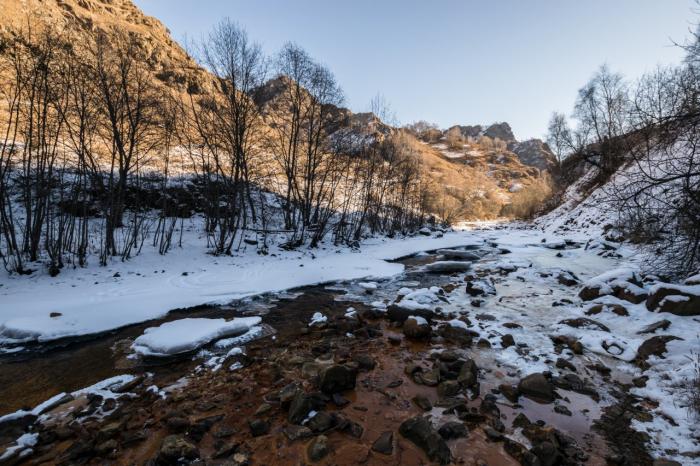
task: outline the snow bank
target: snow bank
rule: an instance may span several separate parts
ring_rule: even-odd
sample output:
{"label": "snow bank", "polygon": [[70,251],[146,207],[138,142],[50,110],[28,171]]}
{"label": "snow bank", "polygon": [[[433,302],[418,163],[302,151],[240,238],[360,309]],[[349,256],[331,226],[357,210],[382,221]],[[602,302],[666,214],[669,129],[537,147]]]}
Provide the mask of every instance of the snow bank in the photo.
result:
{"label": "snow bank", "polygon": [[261,317],[239,317],[228,321],[224,319],[188,318],[165,323],[157,327],[147,328],[144,333],[135,340],[132,346],[135,352],[147,356],[170,356],[194,350],[214,340],[234,334],[246,332],[253,326],[261,322]]}
{"label": "snow bank", "polygon": [[287,251],[273,249],[269,256],[258,255],[255,250],[244,251],[233,257],[216,257],[206,254],[206,238],[198,236],[196,223],[193,219],[189,230],[183,235],[183,248],[175,248],[165,256],[158,254],[157,250],[145,249],[142,254],[126,262],[116,261],[107,267],[90,264],[87,268],[65,269],[55,278],[41,272],[28,277],[10,275],[0,270],[0,345],[49,340],[103,332],[124,326],[164,316],[169,310],[205,304],[223,304],[250,296],[335,281],[392,277],[404,271],[403,264],[387,262],[422,251],[456,247],[473,243],[475,236],[470,226],[458,231],[445,233],[441,238],[421,236],[395,239],[375,238],[364,241],[360,252],[347,248],[323,247],[313,250]]}

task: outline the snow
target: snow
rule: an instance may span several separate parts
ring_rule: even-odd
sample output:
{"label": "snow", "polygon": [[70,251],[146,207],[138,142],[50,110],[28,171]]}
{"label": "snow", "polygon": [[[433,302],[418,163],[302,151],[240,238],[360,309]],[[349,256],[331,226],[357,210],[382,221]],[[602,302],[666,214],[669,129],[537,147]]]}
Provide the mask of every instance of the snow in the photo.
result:
{"label": "snow", "polygon": [[319,312],[315,312],[311,318],[309,325],[309,327],[311,327],[322,324],[326,322],[327,322],[327,316]]}
{"label": "snow", "polygon": [[414,310],[431,310],[441,301],[437,294],[439,290],[436,286],[431,288],[423,288],[411,291],[404,295],[403,299],[395,304],[402,308],[413,311]]}
{"label": "snow", "polygon": [[[206,238],[199,235],[197,222],[193,219],[183,238],[183,247],[174,249],[165,256],[147,248],[139,255],[126,262],[115,261],[103,268],[92,262],[85,268],[65,268],[56,278],[40,272],[28,277],[0,273],[0,345],[36,341],[40,342],[102,332],[132,324],[162,317],[170,310],[206,304],[225,304],[238,299],[310,285],[346,280],[387,278],[403,273],[404,265],[390,261],[422,251],[456,247],[474,242],[473,226],[466,226],[459,230],[445,233],[442,237],[371,238],[365,241],[360,250],[324,246],[315,250],[286,251],[279,249],[266,256],[257,254],[254,249],[240,251],[233,256],[213,256],[206,254]],[[60,312],[60,317],[50,317],[51,312]]]}
{"label": "snow", "polygon": [[142,335],[136,338],[132,346],[135,352],[145,356],[170,356],[194,350],[214,340],[238,333],[243,333],[261,322],[261,317],[239,317],[227,321],[222,318],[218,319],[198,318],[187,318],[165,323],[157,327],[147,328]]}
{"label": "snow", "polygon": [[16,440],[16,445],[9,447],[0,457],[0,461],[6,460],[12,456],[17,452],[19,452],[18,458],[24,457],[28,455],[32,452],[32,448],[38,441],[38,433],[25,433]]}
{"label": "snow", "polygon": [[428,325],[428,323],[426,319],[422,317],[418,316],[414,316],[412,315],[408,317],[408,319],[412,319],[416,321],[416,322],[419,326]]}

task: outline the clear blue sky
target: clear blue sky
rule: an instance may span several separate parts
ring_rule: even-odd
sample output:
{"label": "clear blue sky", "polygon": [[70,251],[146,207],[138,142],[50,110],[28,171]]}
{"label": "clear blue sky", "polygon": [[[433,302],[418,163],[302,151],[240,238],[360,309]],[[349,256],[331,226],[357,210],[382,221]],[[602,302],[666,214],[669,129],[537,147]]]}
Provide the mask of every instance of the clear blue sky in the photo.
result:
{"label": "clear blue sky", "polygon": [[482,0],[478,1],[376,0],[335,1],[331,0],[221,0],[134,0],[146,13],[160,19],[170,30],[175,40],[198,39],[222,18],[227,16],[244,27],[252,38],[261,43],[266,53],[273,54],[287,41],[297,42],[334,72],[346,95],[346,105],[354,111],[366,111],[373,96],[382,93],[402,123],[425,119],[441,126],[508,121],[519,138],[542,137],[552,110],[570,112],[577,91],[603,61],[632,79],[660,64],[678,63],[683,55],[671,42],[686,39],[690,27],[700,18],[693,9],[694,0]]}

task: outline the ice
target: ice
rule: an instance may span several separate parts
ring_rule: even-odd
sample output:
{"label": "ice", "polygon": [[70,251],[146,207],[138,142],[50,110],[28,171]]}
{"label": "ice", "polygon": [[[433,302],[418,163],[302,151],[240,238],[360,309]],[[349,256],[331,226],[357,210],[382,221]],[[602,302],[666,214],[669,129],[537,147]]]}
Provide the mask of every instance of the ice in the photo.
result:
{"label": "ice", "polygon": [[316,326],[324,323],[327,321],[327,317],[321,313],[319,312],[315,312],[312,317],[310,321],[309,326],[310,327]]}
{"label": "ice", "polygon": [[135,352],[147,356],[170,356],[194,350],[214,340],[238,333],[245,332],[262,321],[260,317],[238,317],[228,321],[222,318],[218,319],[196,318],[187,318],[165,323],[157,327],[147,328],[142,335],[135,340],[132,346]]}

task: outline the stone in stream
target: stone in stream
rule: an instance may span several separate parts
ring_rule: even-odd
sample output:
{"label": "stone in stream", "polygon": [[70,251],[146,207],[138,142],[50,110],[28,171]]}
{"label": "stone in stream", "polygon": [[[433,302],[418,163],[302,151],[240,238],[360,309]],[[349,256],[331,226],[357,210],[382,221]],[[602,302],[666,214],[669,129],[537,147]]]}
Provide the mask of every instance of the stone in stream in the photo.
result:
{"label": "stone in stream", "polygon": [[471,262],[455,261],[436,261],[425,266],[425,270],[430,273],[443,273],[448,274],[452,273],[465,272],[469,270],[471,266]]}
{"label": "stone in stream", "polygon": [[393,432],[389,431],[385,431],[376,439],[372,446],[372,450],[379,453],[386,455],[391,455],[393,452]]}
{"label": "stone in stream", "polygon": [[478,381],[478,367],[475,362],[471,359],[467,359],[465,363],[463,364],[461,369],[457,380],[463,387],[468,388],[473,388],[477,385]]}
{"label": "stone in stream", "polygon": [[429,322],[434,318],[435,314],[432,310],[420,309],[407,309],[395,304],[393,304],[387,307],[386,317],[391,321],[402,323],[412,316],[416,316],[421,317]]}
{"label": "stone in stream", "polygon": [[501,384],[498,388],[502,395],[508,400],[513,403],[517,403],[520,394],[518,389],[516,386],[509,384]]}
{"label": "stone in stream", "polygon": [[448,464],[451,460],[451,452],[444,439],[435,430],[427,419],[420,416],[417,416],[406,420],[400,425],[399,430],[401,435],[415,444],[424,451],[431,460],[443,464]]}
{"label": "stone in stream", "polygon": [[326,394],[331,394],[353,389],[355,388],[356,383],[357,371],[345,365],[333,365],[321,371],[319,377],[319,389]]}
{"label": "stone in stream", "polygon": [[255,419],[248,422],[251,433],[253,437],[257,437],[265,435],[269,432],[270,426],[269,422],[259,419]]}
{"label": "stone in stream", "polygon": [[180,459],[193,460],[199,458],[199,452],[195,445],[194,445],[181,436],[177,435],[169,435],[163,441],[159,453],[159,460],[166,464],[177,464]]}
{"label": "stone in stream", "polygon": [[550,403],[554,401],[555,397],[554,387],[550,380],[542,373],[533,373],[520,380],[518,387],[518,391],[522,394],[534,399],[537,401],[542,401],[546,403]]}
{"label": "stone in stream", "polygon": [[417,316],[412,316],[405,320],[403,327],[403,333],[407,338],[415,340],[425,340],[430,338],[432,331],[431,327],[425,319]]}
{"label": "stone in stream", "polygon": [[310,461],[315,462],[319,461],[325,457],[329,452],[328,442],[328,438],[324,435],[319,435],[310,442],[307,447],[307,454]]}
{"label": "stone in stream", "polygon": [[320,409],[326,404],[322,397],[318,394],[313,393],[309,394],[300,391],[295,396],[289,406],[288,421],[293,424],[301,424],[306,418],[311,411]]}
{"label": "stone in stream", "polygon": [[460,393],[461,389],[459,382],[450,380],[447,380],[440,383],[437,388],[438,394],[441,398],[448,398],[456,396]]}
{"label": "stone in stream", "polygon": [[304,439],[309,438],[313,436],[313,432],[307,427],[303,426],[299,426],[291,424],[291,425],[286,426],[283,430],[284,433],[290,441],[294,441],[300,439]]}
{"label": "stone in stream", "polygon": [[592,319],[582,317],[578,318],[565,319],[558,322],[561,324],[576,328],[583,328],[593,330],[597,330],[606,332],[610,332],[609,328],[603,324]]}
{"label": "stone in stream", "polygon": [[515,345],[515,341],[513,336],[511,335],[513,334],[506,334],[502,336],[501,337],[501,344],[503,348],[507,348]]}
{"label": "stone in stream", "polygon": [[442,425],[438,430],[439,435],[446,440],[458,438],[463,438],[468,436],[468,430],[462,422],[451,421]]}
{"label": "stone in stream", "polygon": [[432,404],[428,398],[422,395],[417,395],[412,398],[413,402],[420,408],[425,411],[430,411],[432,408]]}
{"label": "stone in stream", "polygon": [[439,249],[436,253],[445,257],[443,258],[450,260],[473,261],[480,260],[481,256],[472,252],[463,250],[447,249]]}

